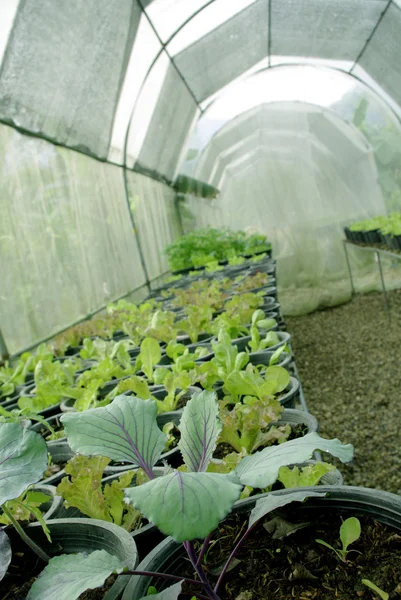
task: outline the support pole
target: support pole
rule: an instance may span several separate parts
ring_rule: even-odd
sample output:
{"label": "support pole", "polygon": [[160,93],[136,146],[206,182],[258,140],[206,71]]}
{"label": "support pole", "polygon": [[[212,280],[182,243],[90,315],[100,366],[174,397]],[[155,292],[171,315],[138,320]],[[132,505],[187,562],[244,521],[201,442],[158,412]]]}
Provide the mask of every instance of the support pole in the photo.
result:
{"label": "support pole", "polygon": [[344,249],[345,253],[348,270],[350,279],[351,286],[351,290],[352,296],[355,295],[355,290],[353,282],[352,271],[351,267],[348,252],[347,243],[344,239],[343,241]]}
{"label": "support pole", "polygon": [[5,361],[9,359],[9,354],[4,338],[0,328],[0,364]]}
{"label": "support pole", "polygon": [[386,308],[389,320],[390,324],[391,322],[391,314],[389,301],[387,291],[385,285],[384,279],[381,262],[380,255],[379,251],[375,251],[375,255],[376,261],[378,265],[381,282],[383,293],[384,295]]}

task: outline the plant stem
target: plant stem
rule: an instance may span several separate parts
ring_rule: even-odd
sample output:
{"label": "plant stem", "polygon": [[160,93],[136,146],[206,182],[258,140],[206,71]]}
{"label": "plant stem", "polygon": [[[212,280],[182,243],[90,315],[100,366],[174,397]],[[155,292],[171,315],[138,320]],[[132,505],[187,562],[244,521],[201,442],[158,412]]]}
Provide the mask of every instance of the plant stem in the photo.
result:
{"label": "plant stem", "polygon": [[201,581],[208,596],[213,600],[220,600],[219,596],[216,593],[213,589],[202,567],[198,562],[198,559],[194,547],[193,542],[188,541],[183,543],[189,557],[193,566]]}
{"label": "plant stem", "polygon": [[48,563],[50,561],[50,557],[26,534],[24,530],[18,522],[4,504],[1,507],[4,513],[8,518],[11,522],[23,541],[37,554],[41,560]]}
{"label": "plant stem", "polygon": [[240,539],[234,548],[226,562],[221,572],[217,582],[214,589],[214,592],[217,593],[218,589],[227,570],[232,560],[239,549],[249,535],[253,530],[255,526],[260,522],[258,521],[249,528],[247,530],[244,534]]}
{"label": "plant stem", "polygon": [[197,560],[197,565],[200,565],[207,550],[209,544],[213,536],[214,532],[213,530],[205,539],[202,545],[200,553]]}

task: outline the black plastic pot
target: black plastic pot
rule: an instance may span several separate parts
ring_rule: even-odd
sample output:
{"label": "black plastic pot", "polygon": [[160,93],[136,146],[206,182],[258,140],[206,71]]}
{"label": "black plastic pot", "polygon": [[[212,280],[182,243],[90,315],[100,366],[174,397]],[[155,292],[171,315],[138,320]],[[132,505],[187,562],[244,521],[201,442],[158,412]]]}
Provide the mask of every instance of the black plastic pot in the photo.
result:
{"label": "black plastic pot", "polygon": [[[148,523],[141,527],[131,532],[130,531],[130,536],[135,540],[140,560],[141,560],[161,541],[166,537],[152,524]],[[88,517],[80,512],[79,510],[73,507],[66,508],[61,503],[54,517],[63,519],[80,518],[87,519]],[[102,484],[110,483],[118,478],[125,473],[131,471],[136,471],[135,467],[121,472],[106,476],[102,480]],[[164,467],[153,467],[153,473],[158,477],[164,474]],[[134,487],[136,484],[136,476],[134,476],[129,487]]]}
{"label": "black plastic pot", "polygon": [[[303,488],[303,491],[326,492],[326,497],[316,497],[308,499],[302,503],[295,502],[279,511],[287,510],[291,514],[301,511],[305,516],[305,521],[312,521],[316,515],[347,512],[347,516],[367,516],[387,525],[394,527],[397,531],[401,531],[401,496],[368,488],[345,486],[320,486],[316,488]],[[178,575],[182,574],[187,557],[183,546],[170,538],[165,538],[138,566],[138,570],[145,571],[161,572]],[[121,600],[138,600],[147,594],[149,586],[155,586],[159,592],[172,584],[161,578],[140,576],[131,576]],[[249,513],[259,498],[266,495],[283,496],[290,494],[294,490],[280,490],[241,501],[234,506],[233,513]]]}
{"label": "black plastic pot", "polygon": [[[52,542],[48,541],[41,526],[36,523],[30,524],[24,529],[27,533],[45,552],[51,556],[59,555],[65,553],[91,552],[97,550],[105,550],[111,554],[116,556],[128,566],[131,570],[135,568],[138,562],[138,552],[134,538],[126,531],[117,525],[96,519],[79,518],[77,519],[49,519],[46,524],[49,528]],[[17,533],[10,530],[9,534],[13,545],[17,546],[19,538]],[[111,599],[119,596],[110,596]]]}
{"label": "black plastic pot", "polygon": [[[53,428],[60,424],[59,418],[65,413],[59,412],[59,413],[48,418],[46,420]],[[48,430],[43,424],[39,422],[35,422],[31,427],[32,430],[43,435],[43,432]],[[65,437],[56,440],[52,440],[47,442],[48,446],[65,442],[67,438]]]}
{"label": "black plastic pot", "polygon": [[200,334],[199,334],[197,342],[192,342],[189,336],[187,335],[178,335],[176,339],[176,341],[185,345],[188,346],[192,345],[196,343],[199,347],[203,342],[208,343],[212,340],[212,335],[209,333],[202,333]]}
{"label": "black plastic pot", "polygon": [[391,242],[392,244],[392,249],[396,250],[397,252],[401,250],[401,235],[394,235],[392,238]]}
{"label": "black plastic pot", "polygon": [[[266,349],[267,351],[272,352],[279,348],[281,346],[285,344],[289,344],[291,339],[290,334],[284,331],[275,331],[280,341],[276,344]],[[248,344],[251,339],[251,336],[244,336],[246,337],[239,338],[232,340],[232,344],[236,345],[239,351],[246,351]]]}
{"label": "black plastic pot", "polygon": [[[249,354],[249,363],[250,363],[256,366],[261,365],[269,366],[270,361],[272,356],[273,356],[274,352],[266,350],[265,351],[252,353]],[[280,356],[278,361],[274,366],[280,366],[286,368],[289,366],[293,359],[292,355],[284,351]]]}
{"label": "black plastic pot", "polygon": [[279,398],[280,404],[286,408],[295,408],[297,401],[299,398],[300,385],[298,380],[294,377],[290,376],[290,382],[286,389],[284,390],[283,395]]}

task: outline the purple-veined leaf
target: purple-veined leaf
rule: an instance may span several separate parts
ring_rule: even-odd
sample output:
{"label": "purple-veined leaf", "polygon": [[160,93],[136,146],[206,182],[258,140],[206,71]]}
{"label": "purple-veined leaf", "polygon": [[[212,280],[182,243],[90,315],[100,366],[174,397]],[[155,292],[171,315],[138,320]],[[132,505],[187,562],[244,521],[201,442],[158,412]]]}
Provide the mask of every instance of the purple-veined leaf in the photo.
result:
{"label": "purple-veined leaf", "polygon": [[156,525],[162,532],[179,542],[188,541],[198,538],[204,539],[230,511],[234,503],[239,497],[242,486],[236,483],[232,474],[200,473],[188,473],[175,471],[170,474],[153,480],[138,487],[125,489],[126,498],[131,503],[150,521]]}
{"label": "purple-veined leaf", "polygon": [[38,434],[26,428],[22,428],[20,424],[16,423],[5,423],[0,425],[0,505],[9,500],[17,498],[26,490],[28,486],[39,481],[47,467],[47,448],[44,439]]}
{"label": "purple-veined leaf", "polygon": [[6,573],[12,557],[12,552],[9,538],[5,532],[4,529],[0,529],[0,581],[3,579]]}
{"label": "purple-veined leaf", "polygon": [[194,395],[184,408],[179,427],[181,434],[181,438],[178,445],[189,471],[206,471],[216,445],[217,439],[222,429],[222,425],[218,417],[219,408],[215,393],[208,391],[202,391],[194,394]]}
{"label": "purple-veined leaf", "polygon": [[248,529],[251,527],[267,514],[278,508],[280,508],[294,501],[301,502],[310,497],[323,497],[327,494],[323,492],[303,491],[296,491],[283,495],[274,495],[272,494],[260,499],[256,502],[255,506],[251,512],[248,524]]}
{"label": "purple-veined leaf", "polygon": [[67,413],[60,418],[65,429],[69,444],[74,451],[87,456],[96,455],[106,456],[112,460],[119,462],[125,462],[139,466],[149,473],[163,451],[168,437],[158,428],[156,421],[157,406],[154,400],[144,400],[131,396],[120,395],[108,406],[89,410],[79,413]]}
{"label": "purple-veined leaf", "polygon": [[113,573],[121,573],[125,567],[121,562],[119,558],[103,550],[97,550],[87,555],[83,553],[62,555],[52,558],[32,586],[27,596],[27,600],[76,600],[84,591],[102,586],[107,578]]}
{"label": "purple-veined leaf", "polygon": [[245,456],[236,469],[236,472],[242,484],[261,489],[273,484],[277,479],[280,467],[304,462],[310,458],[315,450],[319,450],[327,452],[338,458],[343,462],[347,462],[351,460],[353,455],[353,447],[349,444],[342,444],[338,439],[328,440],[321,438],[317,433],[313,432],[301,438],[292,440],[276,446],[269,447],[251,456]]}

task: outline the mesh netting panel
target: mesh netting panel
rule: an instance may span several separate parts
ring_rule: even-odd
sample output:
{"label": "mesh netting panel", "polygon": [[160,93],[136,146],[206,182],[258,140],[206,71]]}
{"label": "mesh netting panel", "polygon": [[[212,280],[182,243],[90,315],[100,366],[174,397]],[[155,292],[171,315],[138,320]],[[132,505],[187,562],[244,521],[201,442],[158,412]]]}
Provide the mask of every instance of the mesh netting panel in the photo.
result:
{"label": "mesh netting panel", "polygon": [[[213,226],[223,223],[236,229],[253,228],[264,233],[271,239],[278,265],[279,281],[279,298],[286,314],[302,314],[320,307],[338,304],[350,297],[350,289],[344,252],[342,247],[343,225],[349,221],[387,212],[378,183],[373,151],[361,134],[329,111],[314,106],[297,103],[281,103],[253,109],[224,126],[205,149],[202,159],[204,169],[216,161],[221,172],[221,198],[209,203],[198,203],[190,198],[187,203],[196,217],[197,226],[207,223]],[[253,149],[246,139],[246,131],[252,139]],[[205,179],[208,175],[203,169],[202,173]]]}
{"label": "mesh netting panel", "polygon": [[272,0],[272,16],[271,53],[278,55],[303,56],[341,59],[355,61],[372,31],[387,3],[387,0],[331,0],[327,2],[320,0]]}
{"label": "mesh netting panel", "polygon": [[42,134],[64,145],[75,147],[103,158],[107,156],[115,109],[122,82],[141,12],[137,3],[130,0],[70,0],[64,2],[58,0],[22,0],[0,74],[0,118],[11,120],[23,128]]}
{"label": "mesh netting panel", "polygon": [[259,0],[205,36],[177,55],[174,59],[178,67],[199,101],[203,100],[246,71],[265,57],[268,53],[268,0]]}
{"label": "mesh netting panel", "polygon": [[391,5],[378,27],[367,48],[360,59],[359,63],[384,89],[399,105],[401,102],[401,39],[400,35],[401,29],[401,9],[393,5]]}
{"label": "mesh netting panel", "polygon": [[9,127],[0,126],[0,179],[1,183],[0,256],[0,310],[2,331],[10,352],[15,352],[53,333],[129,291],[142,285],[145,281],[126,203],[121,169],[94,160],[72,151],[61,149],[43,141],[22,136]]}
{"label": "mesh netting panel", "polygon": [[169,179],[173,178],[183,145],[197,110],[197,105],[174,66],[170,64],[165,77],[164,83],[147,132],[138,161],[139,168],[157,172]]}
{"label": "mesh netting panel", "polygon": [[131,209],[133,213],[140,242],[143,249],[146,266],[150,280],[154,279],[169,270],[167,259],[162,252],[164,248],[180,235],[177,211],[175,205],[175,192],[168,186],[136,173],[128,172],[128,183]]}

